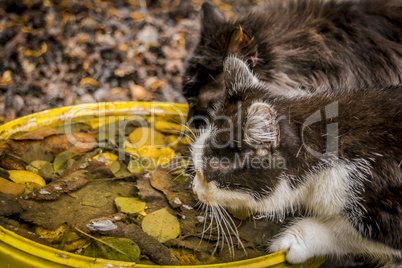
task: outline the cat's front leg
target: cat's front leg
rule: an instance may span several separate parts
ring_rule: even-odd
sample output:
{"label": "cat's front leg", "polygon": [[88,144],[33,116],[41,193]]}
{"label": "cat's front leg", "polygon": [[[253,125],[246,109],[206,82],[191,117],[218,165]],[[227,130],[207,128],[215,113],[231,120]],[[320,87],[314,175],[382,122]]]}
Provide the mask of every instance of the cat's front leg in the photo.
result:
{"label": "cat's front leg", "polygon": [[341,255],[347,253],[350,249],[347,248],[339,243],[339,238],[334,229],[334,222],[330,221],[321,221],[315,218],[305,218],[300,220],[282,232],[270,242],[269,251],[274,252],[285,250],[287,253],[287,261],[291,263],[302,263],[313,257],[332,255]]}

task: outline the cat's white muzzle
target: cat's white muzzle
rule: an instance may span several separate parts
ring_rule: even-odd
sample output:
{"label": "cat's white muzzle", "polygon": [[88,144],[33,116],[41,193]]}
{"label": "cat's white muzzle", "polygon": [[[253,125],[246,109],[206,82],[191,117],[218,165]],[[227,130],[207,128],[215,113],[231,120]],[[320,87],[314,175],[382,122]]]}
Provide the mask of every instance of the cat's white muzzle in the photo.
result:
{"label": "cat's white muzzle", "polygon": [[201,202],[208,203],[207,195],[206,194],[208,185],[207,184],[202,176],[198,171],[193,180],[192,189],[193,189],[193,193],[197,195],[198,198]]}

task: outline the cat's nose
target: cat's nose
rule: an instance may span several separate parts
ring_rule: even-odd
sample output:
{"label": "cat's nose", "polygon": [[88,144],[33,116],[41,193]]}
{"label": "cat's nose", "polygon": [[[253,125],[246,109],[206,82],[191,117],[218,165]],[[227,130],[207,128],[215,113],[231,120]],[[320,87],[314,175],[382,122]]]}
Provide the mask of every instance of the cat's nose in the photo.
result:
{"label": "cat's nose", "polygon": [[195,189],[195,185],[193,182],[192,189],[193,192],[196,196],[197,194],[197,193]]}

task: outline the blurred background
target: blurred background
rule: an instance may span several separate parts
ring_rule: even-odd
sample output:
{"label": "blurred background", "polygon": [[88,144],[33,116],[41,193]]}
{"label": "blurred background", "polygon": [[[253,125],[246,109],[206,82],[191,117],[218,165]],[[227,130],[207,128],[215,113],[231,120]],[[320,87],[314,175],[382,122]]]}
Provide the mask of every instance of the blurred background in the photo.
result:
{"label": "blurred background", "polygon": [[[199,30],[199,11],[204,0],[119,0],[115,1],[85,0],[0,0],[0,125],[21,116],[52,108],[77,104],[110,101],[161,101],[186,103],[181,93],[181,75],[186,57],[197,42]],[[232,17],[239,13],[243,13],[262,1],[254,0],[214,0],[209,2],[219,7],[227,17]]]}

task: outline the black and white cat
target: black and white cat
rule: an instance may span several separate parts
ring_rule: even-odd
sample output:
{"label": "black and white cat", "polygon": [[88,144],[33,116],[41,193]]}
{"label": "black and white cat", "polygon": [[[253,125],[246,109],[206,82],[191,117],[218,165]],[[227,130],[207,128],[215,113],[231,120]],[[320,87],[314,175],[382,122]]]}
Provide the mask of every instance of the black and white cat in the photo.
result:
{"label": "black and white cat", "polygon": [[282,218],[285,214],[297,211],[305,215],[280,233],[269,244],[270,251],[286,250],[288,262],[301,263],[312,257],[330,255],[334,256],[361,255],[390,267],[401,267],[402,261],[402,86],[378,89],[370,87],[356,91],[323,91],[308,95],[304,94],[282,95],[274,88],[263,83],[252,73],[246,63],[235,57],[228,57],[224,63],[224,75],[225,89],[221,99],[211,114],[212,121],[197,138],[192,146],[192,155],[196,172],[193,182],[193,189],[200,201],[208,206],[235,209],[246,209],[256,214]]}
{"label": "black and white cat", "polygon": [[331,91],[353,89],[370,86],[382,87],[402,84],[402,0],[345,0],[341,1],[299,0],[267,1],[267,6],[259,6],[248,14],[229,20],[215,7],[208,3],[204,3],[201,10],[201,30],[199,42],[188,59],[186,69],[183,76],[183,93],[190,105],[189,120],[197,126],[203,124],[204,118],[209,118],[207,111],[223,95],[223,60],[228,55],[236,55],[245,60],[262,81],[269,83],[284,91],[303,91],[307,93],[316,91],[327,90]]}

